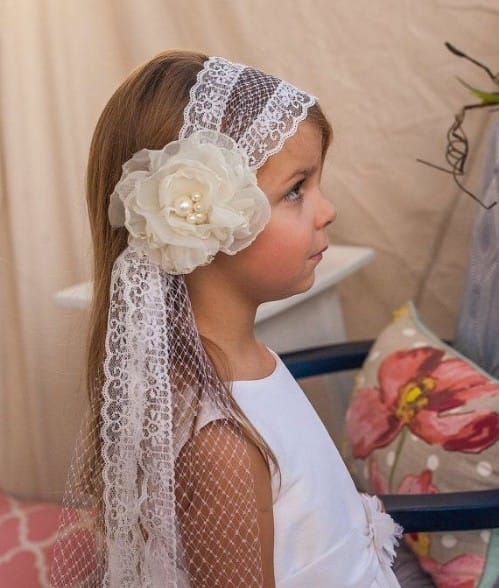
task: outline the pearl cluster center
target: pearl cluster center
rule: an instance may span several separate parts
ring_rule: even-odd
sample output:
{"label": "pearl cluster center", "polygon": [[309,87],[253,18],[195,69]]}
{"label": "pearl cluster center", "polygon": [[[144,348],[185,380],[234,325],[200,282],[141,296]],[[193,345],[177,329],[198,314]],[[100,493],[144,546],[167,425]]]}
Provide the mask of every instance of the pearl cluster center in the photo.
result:
{"label": "pearl cluster center", "polygon": [[207,222],[207,213],[203,210],[203,206],[202,202],[203,198],[201,194],[197,193],[193,193],[189,195],[183,195],[176,198],[173,205],[174,213],[178,216],[186,219],[187,222],[191,224],[201,224]]}

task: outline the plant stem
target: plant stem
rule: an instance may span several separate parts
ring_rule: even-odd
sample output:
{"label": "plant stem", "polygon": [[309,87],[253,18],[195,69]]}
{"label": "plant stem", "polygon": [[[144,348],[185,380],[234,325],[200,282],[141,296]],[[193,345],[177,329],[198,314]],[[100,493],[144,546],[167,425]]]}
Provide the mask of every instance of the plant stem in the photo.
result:
{"label": "plant stem", "polygon": [[407,435],[408,431],[407,427],[404,427],[399,436],[399,440],[397,446],[395,454],[395,459],[393,464],[391,470],[389,477],[389,488],[390,492],[394,492],[393,484],[393,480],[395,472],[401,453],[403,444]]}

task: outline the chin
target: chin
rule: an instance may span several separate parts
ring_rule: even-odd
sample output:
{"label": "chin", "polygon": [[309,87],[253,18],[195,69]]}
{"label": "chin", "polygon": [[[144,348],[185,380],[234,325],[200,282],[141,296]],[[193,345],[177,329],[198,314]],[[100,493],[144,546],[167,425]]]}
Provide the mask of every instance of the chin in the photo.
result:
{"label": "chin", "polygon": [[265,299],[260,299],[259,304],[272,301],[281,300],[306,292],[312,287],[315,281],[315,274],[313,271],[310,275],[304,278],[298,283],[290,284],[283,288],[278,290],[275,290],[267,295]]}
{"label": "chin", "polygon": [[294,287],[292,291],[282,298],[285,298],[296,295],[301,294],[311,289],[315,281],[315,274],[313,271],[312,274],[306,278],[302,280],[299,284]]}
{"label": "chin", "polygon": [[311,289],[315,282],[315,275],[312,279],[307,282],[308,283],[302,286],[296,293],[297,294],[303,293]]}

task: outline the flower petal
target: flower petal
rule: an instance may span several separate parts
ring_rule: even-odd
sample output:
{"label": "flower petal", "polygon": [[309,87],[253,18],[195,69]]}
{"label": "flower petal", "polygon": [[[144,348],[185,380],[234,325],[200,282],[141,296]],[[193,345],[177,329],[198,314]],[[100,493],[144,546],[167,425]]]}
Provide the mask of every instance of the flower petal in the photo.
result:
{"label": "flower petal", "polygon": [[494,383],[483,374],[477,371],[475,367],[460,359],[456,358],[443,361],[432,373],[437,382],[436,388],[431,395],[430,401],[426,409],[440,412],[451,409],[466,403],[467,401],[483,397],[499,395],[499,384]]}
{"label": "flower petal", "polygon": [[383,404],[379,389],[375,388],[357,389],[348,412],[346,423],[346,431],[352,443],[352,451],[355,458],[363,458],[370,454],[374,449],[385,446],[393,440],[402,426],[389,407]]}
{"label": "flower petal", "polygon": [[381,564],[388,567],[392,565],[393,560],[395,556],[395,549],[403,532],[402,527],[395,522],[384,510],[380,500],[377,496],[372,496],[365,494],[359,494],[366,514],[367,524],[367,533],[371,540],[371,543]]}
{"label": "flower petal", "polygon": [[402,350],[391,354],[384,360],[380,367],[378,376],[380,385],[385,404],[394,405],[398,398],[401,387],[406,385],[407,383],[433,371],[439,364],[445,351],[429,347],[421,347],[408,350]]}
{"label": "flower petal", "polygon": [[432,474],[431,470],[425,469],[417,476],[409,474],[403,478],[398,489],[398,494],[429,494],[438,493],[439,489],[432,484]]}
{"label": "flower petal", "polygon": [[412,432],[431,444],[439,444],[448,451],[458,451],[474,453],[479,453],[496,442],[499,437],[499,414],[495,412],[481,411],[475,411],[462,414],[456,414],[438,415],[432,411],[422,410],[416,416],[410,424]]}
{"label": "flower petal", "polygon": [[472,554],[467,555],[461,555],[454,558],[445,563],[441,563],[427,557],[420,557],[419,560],[424,570],[432,576],[439,588],[474,588],[482,573],[485,564],[485,560],[483,556]]}
{"label": "flower petal", "polygon": [[153,176],[143,179],[139,186],[137,184],[135,191],[135,199],[127,205],[138,213],[142,210],[151,211],[156,211],[159,205],[157,181],[156,181]]}

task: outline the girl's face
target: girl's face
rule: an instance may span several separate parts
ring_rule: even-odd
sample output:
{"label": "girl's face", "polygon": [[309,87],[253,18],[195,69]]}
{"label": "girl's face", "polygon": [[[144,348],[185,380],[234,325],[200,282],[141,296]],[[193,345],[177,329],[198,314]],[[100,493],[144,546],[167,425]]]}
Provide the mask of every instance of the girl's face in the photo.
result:
{"label": "girl's face", "polygon": [[320,130],[310,122],[306,121],[300,124],[295,135],[288,139],[280,152],[270,158],[258,173],[258,183],[267,196],[271,205],[271,219],[254,243],[231,258],[227,256],[218,256],[214,263],[219,262],[231,271],[227,277],[231,281],[235,281],[252,301],[257,303],[284,298],[305,291],[311,287],[314,281],[314,271],[328,245],[326,227],[336,218],[336,210],[320,190],[320,182],[322,167],[322,136]]}

